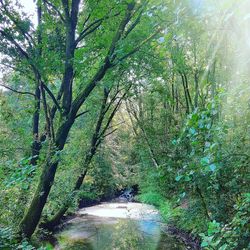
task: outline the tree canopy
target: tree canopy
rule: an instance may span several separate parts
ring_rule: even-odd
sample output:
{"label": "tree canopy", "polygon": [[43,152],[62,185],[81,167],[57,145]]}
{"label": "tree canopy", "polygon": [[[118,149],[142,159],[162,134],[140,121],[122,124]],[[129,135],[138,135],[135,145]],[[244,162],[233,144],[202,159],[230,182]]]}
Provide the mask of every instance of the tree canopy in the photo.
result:
{"label": "tree canopy", "polygon": [[250,233],[249,222],[250,215],[249,206],[250,116],[249,89],[250,17],[248,11],[250,6],[248,1],[223,0],[217,3],[209,0],[193,1],[143,0],[43,0],[35,1],[36,13],[26,13],[20,1],[0,0],[0,87],[0,189],[0,248],[12,249],[29,244],[36,248],[41,247],[38,240],[45,230],[53,230],[61,221],[63,217],[75,211],[82,202],[114,199],[118,191],[128,187],[137,186],[139,191],[136,200],[151,204],[158,208],[166,222],[196,235],[204,249],[248,249]]}

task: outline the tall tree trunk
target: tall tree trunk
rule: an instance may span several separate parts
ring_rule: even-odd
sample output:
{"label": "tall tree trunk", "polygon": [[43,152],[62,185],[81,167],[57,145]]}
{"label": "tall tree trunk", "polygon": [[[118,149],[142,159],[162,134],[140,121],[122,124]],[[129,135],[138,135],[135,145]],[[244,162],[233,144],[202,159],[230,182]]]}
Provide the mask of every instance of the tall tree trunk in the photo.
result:
{"label": "tall tree trunk", "polygon": [[[32,156],[30,163],[32,165],[36,165],[39,156],[41,145],[39,135],[39,126],[40,110],[41,100],[40,81],[40,75],[35,72],[34,73],[36,79],[36,83],[35,98],[35,108],[33,116],[33,139],[31,156]],[[41,33],[40,27],[42,18],[42,11],[41,7],[38,3],[37,6],[37,14],[38,28],[39,26],[38,33],[38,43],[39,47],[41,43],[42,42]],[[41,47],[38,48],[38,57],[42,56],[41,55]]]}
{"label": "tall tree trunk", "polygon": [[[31,155],[30,164],[34,166],[37,164],[37,161],[39,157],[41,146],[40,138],[39,133],[39,126],[41,103],[40,79],[40,75],[35,72],[34,73],[36,79],[35,100],[33,118],[33,122],[32,126],[33,126],[32,130],[33,136],[33,140],[31,148]],[[31,184],[28,184],[28,188],[25,190],[20,189],[22,190],[21,191],[18,198],[18,203],[20,203],[27,204],[29,195],[30,185]],[[37,5],[38,27],[41,23],[41,21],[42,13],[41,6]],[[41,44],[41,33],[39,29],[38,36],[38,44]],[[19,218],[21,214],[22,217],[23,216],[25,209],[24,205],[23,207],[24,208],[20,210]],[[41,56],[41,48],[39,48],[38,51],[38,56]],[[30,176],[33,176],[33,173],[30,173]]]}
{"label": "tall tree trunk", "polygon": [[176,101],[175,94],[175,88],[173,82],[171,85],[172,99],[172,111],[174,112],[176,104],[175,101]]}

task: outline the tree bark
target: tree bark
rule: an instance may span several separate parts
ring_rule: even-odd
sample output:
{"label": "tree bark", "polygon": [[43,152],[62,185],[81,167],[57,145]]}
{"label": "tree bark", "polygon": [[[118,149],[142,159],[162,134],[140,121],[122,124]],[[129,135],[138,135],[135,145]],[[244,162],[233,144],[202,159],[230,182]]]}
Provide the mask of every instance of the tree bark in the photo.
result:
{"label": "tree bark", "polygon": [[72,120],[64,122],[60,128],[57,134],[56,145],[51,144],[49,148],[48,153],[39,182],[38,186],[34,195],[31,203],[19,226],[20,232],[24,237],[30,238],[34,232],[40,220],[42,211],[44,207],[51,188],[53,184],[55,175],[59,161],[56,156],[56,147],[58,150],[62,150],[64,146],[70,129],[73,124]]}

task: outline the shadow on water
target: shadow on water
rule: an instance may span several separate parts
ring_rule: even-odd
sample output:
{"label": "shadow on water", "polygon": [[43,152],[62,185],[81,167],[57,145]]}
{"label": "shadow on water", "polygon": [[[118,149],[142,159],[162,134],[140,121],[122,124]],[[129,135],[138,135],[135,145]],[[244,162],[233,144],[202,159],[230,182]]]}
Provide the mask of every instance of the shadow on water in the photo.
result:
{"label": "shadow on water", "polygon": [[117,218],[106,218],[95,216],[86,215],[76,218],[67,223],[63,230],[56,235],[58,242],[56,249],[63,249],[79,250],[83,249],[94,250],[160,250],[166,249],[171,250],[178,250],[185,249],[183,245],[175,239],[167,235],[162,232],[160,223],[155,221],[145,220],[119,219]]}

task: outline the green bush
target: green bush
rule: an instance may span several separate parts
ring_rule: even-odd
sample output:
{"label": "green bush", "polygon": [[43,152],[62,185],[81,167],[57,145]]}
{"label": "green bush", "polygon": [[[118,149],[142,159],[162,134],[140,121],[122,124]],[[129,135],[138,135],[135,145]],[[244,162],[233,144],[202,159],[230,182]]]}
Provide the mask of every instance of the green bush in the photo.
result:
{"label": "green bush", "polygon": [[202,246],[204,249],[211,250],[215,249],[222,250],[234,250],[239,249],[243,250],[250,249],[250,193],[246,193],[240,198],[238,202],[235,206],[235,214],[232,219],[228,224],[223,224],[218,222],[214,220],[208,224],[208,229],[206,235],[205,233],[199,234],[202,238]]}

